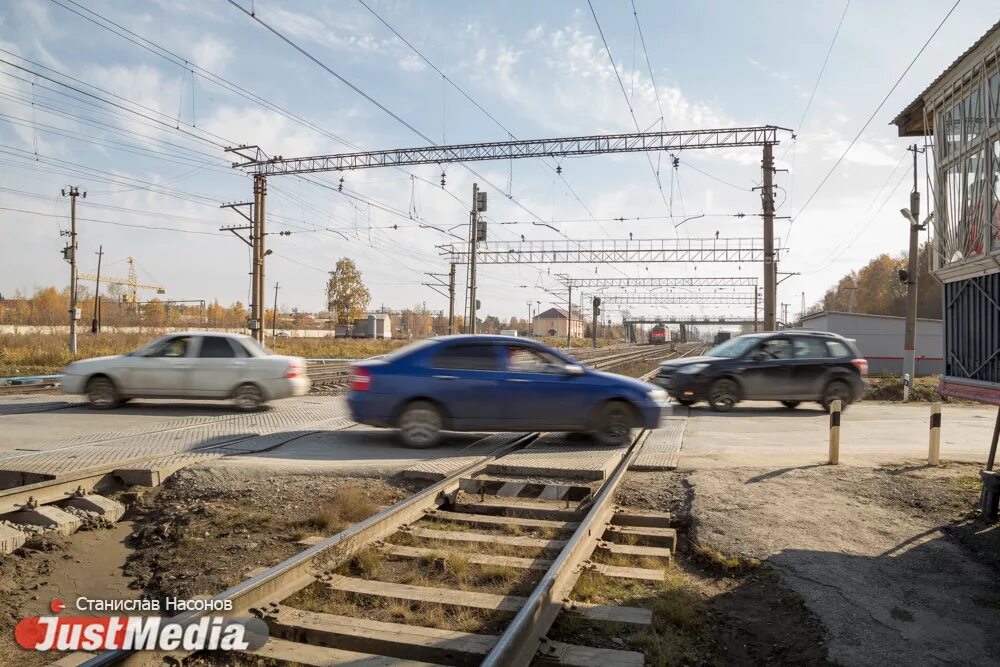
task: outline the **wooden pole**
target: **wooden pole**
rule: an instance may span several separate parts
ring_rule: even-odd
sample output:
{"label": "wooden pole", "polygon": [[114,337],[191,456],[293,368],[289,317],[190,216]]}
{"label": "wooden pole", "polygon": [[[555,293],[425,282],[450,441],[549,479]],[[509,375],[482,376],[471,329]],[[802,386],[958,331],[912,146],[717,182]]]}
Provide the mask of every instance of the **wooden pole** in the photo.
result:
{"label": "wooden pole", "polygon": [[933,466],[938,466],[940,462],[940,441],[941,411],[942,405],[939,401],[932,404],[929,425],[929,442],[928,465]]}
{"label": "wooden pole", "polygon": [[840,443],[840,430],[842,403],[839,399],[832,401],[830,413],[829,432],[829,454],[828,463],[831,465],[839,465]]}

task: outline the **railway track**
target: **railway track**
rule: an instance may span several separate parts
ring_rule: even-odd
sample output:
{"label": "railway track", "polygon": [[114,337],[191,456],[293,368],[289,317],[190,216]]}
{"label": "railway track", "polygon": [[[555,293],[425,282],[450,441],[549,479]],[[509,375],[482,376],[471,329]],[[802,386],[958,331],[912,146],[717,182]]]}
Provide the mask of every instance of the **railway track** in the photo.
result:
{"label": "railway track", "polygon": [[[649,559],[669,563],[676,537],[667,514],[621,512],[612,498],[648,434],[641,431],[629,446],[613,451],[607,479],[587,484],[569,477],[533,478],[507,474],[486,474],[490,466],[510,455],[559,439],[544,434],[513,435],[492,455],[465,466],[413,496],[329,538],[316,538],[306,550],[215,596],[215,608],[230,601],[235,617],[253,615],[267,623],[270,639],[252,654],[277,661],[311,665],[527,665],[539,658],[569,665],[610,667],[643,665],[643,653],[560,642],[547,638],[555,620],[565,613],[596,624],[619,623],[639,628],[651,625],[653,612],[644,608],[572,602],[571,593],[581,575],[652,580],[664,579],[663,568],[649,568]],[[93,657],[84,665],[148,664],[153,656],[117,651]],[[458,630],[446,620],[464,615],[482,620],[475,632]],[[348,602],[328,611],[303,602],[325,596]],[[392,572],[426,573],[428,586],[402,582]],[[413,623],[390,621],[392,604],[419,616]],[[418,624],[420,612],[443,608],[445,622]],[[487,573],[507,572],[513,590],[501,590]],[[485,576],[459,580],[446,574],[475,568]],[[179,620],[194,623],[205,614],[191,611]],[[621,561],[640,558],[645,567],[623,566]],[[614,556],[616,566],[604,562]]]}

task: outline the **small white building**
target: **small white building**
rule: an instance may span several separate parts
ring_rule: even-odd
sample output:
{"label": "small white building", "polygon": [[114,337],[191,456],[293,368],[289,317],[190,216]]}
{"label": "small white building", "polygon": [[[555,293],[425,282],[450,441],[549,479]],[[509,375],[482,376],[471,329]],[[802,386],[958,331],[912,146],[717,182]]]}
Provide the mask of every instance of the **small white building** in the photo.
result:
{"label": "small white building", "polygon": [[[802,328],[835,333],[855,341],[861,353],[869,361],[869,375],[889,374],[901,375],[903,371],[903,351],[905,331],[905,318],[901,317],[852,313],[822,311],[802,318]],[[943,347],[944,330],[942,320],[918,319],[916,323],[916,376],[938,375],[944,372]]]}
{"label": "small white building", "polygon": [[390,316],[385,313],[372,313],[363,318],[356,320],[353,329],[353,337],[358,338],[377,338],[392,339],[392,329]]}

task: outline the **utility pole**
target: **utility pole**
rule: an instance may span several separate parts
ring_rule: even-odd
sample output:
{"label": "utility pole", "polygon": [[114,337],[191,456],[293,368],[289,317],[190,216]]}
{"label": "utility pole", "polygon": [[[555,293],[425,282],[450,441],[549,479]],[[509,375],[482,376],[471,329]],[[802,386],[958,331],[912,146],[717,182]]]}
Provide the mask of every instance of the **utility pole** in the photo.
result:
{"label": "utility pole", "polygon": [[264,306],[265,302],[264,293],[265,286],[264,277],[264,259],[266,255],[264,247],[265,221],[266,176],[258,172],[254,177],[254,212],[253,230],[251,238],[254,258],[251,291],[253,296],[250,327],[255,338],[258,342],[263,343],[266,324],[264,320],[265,310]]}
{"label": "utility pole", "polygon": [[774,211],[773,178],[774,173],[772,144],[766,142],[763,147],[763,158],[762,162],[763,178],[761,193],[763,209],[764,264],[764,331],[772,331],[776,329],[776,268],[774,248]]}
{"label": "utility pole", "polygon": [[278,293],[280,286],[277,281],[275,284],[275,290],[273,306],[272,321],[272,346],[274,346],[276,342],[276,324],[278,304]]}
{"label": "utility pole", "polygon": [[61,190],[62,196],[69,196],[71,201],[71,228],[68,234],[71,243],[63,249],[63,256],[70,264],[71,269],[70,284],[69,325],[69,351],[74,357],[77,353],[77,337],[76,324],[79,319],[79,310],[77,306],[77,264],[76,255],[78,248],[76,225],[76,198],[81,195],[86,199],[86,192],[80,193],[78,186],[68,186],[68,190]]}
{"label": "utility pole", "polygon": [[471,312],[471,327],[470,332],[475,335],[477,331],[476,275],[477,251],[479,238],[478,223],[478,197],[479,194],[478,183],[473,183],[472,209],[470,220],[470,282],[469,286],[470,296],[470,302],[469,309]]}
{"label": "utility pole", "polygon": [[572,329],[572,284],[571,281],[568,285],[567,314],[567,348],[572,348],[572,343],[571,335]]}
{"label": "utility pole", "polygon": [[595,296],[592,301],[593,309],[592,341],[594,349],[597,347],[597,329],[599,320],[601,300],[600,298]]}
{"label": "utility pole", "polygon": [[758,332],[759,328],[759,290],[755,288],[754,295],[754,333]]}
{"label": "utility pole", "polygon": [[909,225],[910,229],[908,267],[905,278],[907,287],[906,314],[904,349],[904,374],[909,376],[909,381],[904,383],[903,396],[904,403],[909,400],[910,388],[915,379],[915,332],[917,311],[918,279],[919,232],[925,227],[919,224],[920,216],[920,194],[918,190],[918,166],[917,155],[925,150],[918,149],[918,145],[914,144],[906,149],[913,153],[913,189],[910,196],[910,212]]}
{"label": "utility pole", "polygon": [[95,285],[94,308],[91,329],[91,333],[95,334],[99,332],[100,328],[99,312],[100,306],[100,277],[103,252],[103,246],[101,245],[97,253],[98,257],[98,261]]}
{"label": "utility pole", "polygon": [[531,334],[533,328],[532,325],[531,306],[531,302],[529,299],[526,303],[528,310],[527,327],[526,336]]}
{"label": "utility pole", "polygon": [[448,329],[448,334],[451,335],[455,333],[454,327],[455,321],[455,299],[456,277],[456,267],[455,263],[450,263],[449,280],[449,304]]}

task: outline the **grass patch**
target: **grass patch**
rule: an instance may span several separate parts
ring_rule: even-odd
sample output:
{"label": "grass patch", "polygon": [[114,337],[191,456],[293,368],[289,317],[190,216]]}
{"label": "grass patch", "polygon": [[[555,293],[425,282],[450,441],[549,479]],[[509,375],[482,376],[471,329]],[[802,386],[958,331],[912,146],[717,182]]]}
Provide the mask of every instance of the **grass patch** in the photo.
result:
{"label": "grass patch", "polygon": [[512,614],[487,610],[420,602],[411,602],[374,596],[358,595],[329,589],[317,582],[301,590],[286,600],[284,604],[308,611],[355,617],[384,622],[397,623],[473,633],[494,634],[501,632],[511,618]]}
{"label": "grass patch", "polygon": [[294,519],[289,523],[295,535],[309,530],[327,535],[333,534],[378,512],[378,506],[371,500],[370,493],[358,485],[348,484],[336,490],[327,502],[307,516]]}
{"label": "grass patch", "polygon": [[956,485],[962,490],[967,491],[974,492],[978,494],[982,492],[982,479],[977,475],[965,475],[958,477],[955,481]]}
{"label": "grass patch", "polygon": [[468,553],[441,550],[430,557],[415,559],[389,557],[380,549],[368,549],[358,554],[337,570],[339,574],[390,583],[509,595],[526,595],[531,591],[534,581],[543,574],[539,571],[496,564],[481,564],[472,562]]}
{"label": "grass patch", "polygon": [[695,561],[708,570],[718,573],[730,575],[747,573],[760,566],[761,562],[758,559],[727,555],[711,547],[701,546],[695,546],[693,553],[693,557]]}

